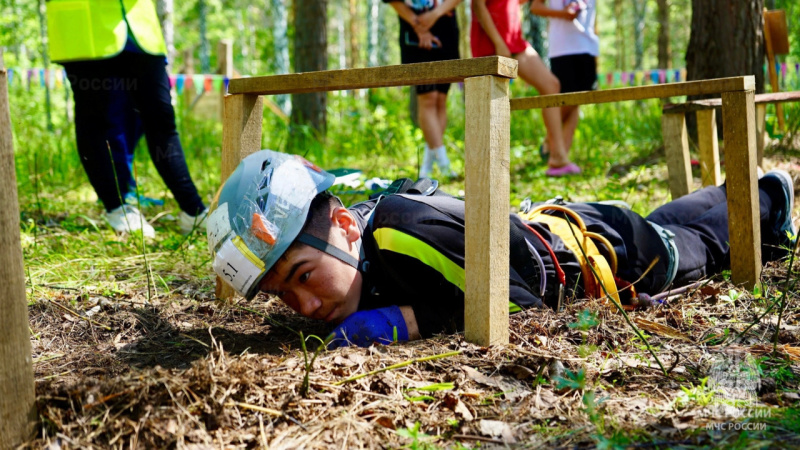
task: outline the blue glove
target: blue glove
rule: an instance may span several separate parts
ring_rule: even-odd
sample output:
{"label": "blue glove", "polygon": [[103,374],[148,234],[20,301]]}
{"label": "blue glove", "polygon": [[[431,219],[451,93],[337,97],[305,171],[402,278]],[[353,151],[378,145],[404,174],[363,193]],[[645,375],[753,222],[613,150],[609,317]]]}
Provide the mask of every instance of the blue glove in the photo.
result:
{"label": "blue glove", "polygon": [[330,341],[328,348],[336,348],[353,344],[362,347],[368,347],[374,342],[388,344],[394,341],[395,329],[397,341],[408,341],[408,332],[405,320],[398,306],[391,306],[373,310],[359,311],[351,315],[335,328],[331,335],[333,337]]}

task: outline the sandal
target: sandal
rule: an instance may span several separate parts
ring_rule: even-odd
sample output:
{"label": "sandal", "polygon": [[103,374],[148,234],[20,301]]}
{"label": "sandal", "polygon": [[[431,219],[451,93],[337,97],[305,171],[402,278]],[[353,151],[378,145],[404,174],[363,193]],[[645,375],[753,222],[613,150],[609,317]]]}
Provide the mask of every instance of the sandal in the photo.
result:
{"label": "sandal", "polygon": [[580,174],[581,170],[575,163],[570,163],[566,165],[561,167],[550,167],[545,171],[545,175],[549,177],[562,177],[564,176]]}

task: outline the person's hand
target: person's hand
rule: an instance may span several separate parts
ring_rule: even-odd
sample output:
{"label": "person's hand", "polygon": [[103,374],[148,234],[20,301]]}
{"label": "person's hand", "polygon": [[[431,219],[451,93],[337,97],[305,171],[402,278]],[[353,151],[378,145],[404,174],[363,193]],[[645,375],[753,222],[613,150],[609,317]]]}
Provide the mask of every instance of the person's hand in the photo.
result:
{"label": "person's hand", "polygon": [[495,44],[495,51],[496,55],[501,56],[512,58],[512,55],[508,47],[504,41]]}
{"label": "person's hand", "polygon": [[581,11],[581,8],[578,2],[570,2],[564,9],[564,13],[567,15],[566,20],[574,20],[578,16]]}
{"label": "person's hand", "polygon": [[442,44],[438,37],[435,36],[428,31],[421,33],[417,33],[419,41],[419,47],[429,50],[433,48],[434,44],[441,48]]}
{"label": "person's hand", "polygon": [[428,31],[436,22],[440,17],[436,10],[432,10],[417,16],[417,23],[414,30],[418,33]]}
{"label": "person's hand", "polygon": [[353,344],[362,347],[367,347],[374,343],[388,344],[395,341],[405,341],[409,339],[407,326],[401,310],[397,305],[373,310],[359,311],[351,315],[335,328],[329,337],[328,348],[337,348]]}

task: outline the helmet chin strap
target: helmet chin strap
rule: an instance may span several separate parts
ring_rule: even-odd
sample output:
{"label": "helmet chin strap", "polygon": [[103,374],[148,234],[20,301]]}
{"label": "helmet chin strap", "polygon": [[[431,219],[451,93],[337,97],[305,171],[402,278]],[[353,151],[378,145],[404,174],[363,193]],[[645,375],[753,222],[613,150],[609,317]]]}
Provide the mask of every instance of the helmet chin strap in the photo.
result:
{"label": "helmet chin strap", "polygon": [[306,233],[301,233],[296,239],[296,241],[317,249],[334,257],[351,266],[356,269],[358,269],[358,260],[351,255],[340,249],[316,237]]}

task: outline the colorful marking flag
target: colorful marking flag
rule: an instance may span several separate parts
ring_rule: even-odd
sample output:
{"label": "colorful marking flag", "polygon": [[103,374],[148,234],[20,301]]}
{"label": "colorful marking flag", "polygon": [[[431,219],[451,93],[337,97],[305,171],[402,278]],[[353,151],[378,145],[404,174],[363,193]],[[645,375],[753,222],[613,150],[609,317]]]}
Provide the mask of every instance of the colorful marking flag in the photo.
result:
{"label": "colorful marking flag", "polygon": [[184,75],[177,75],[176,78],[176,90],[178,94],[182,94],[185,84],[185,79]]}
{"label": "colorful marking flag", "polygon": [[230,79],[226,76],[225,78],[224,76],[224,82],[225,90],[226,94],[228,89]]}
{"label": "colorful marking flag", "polygon": [[216,92],[221,92],[221,90],[223,83],[223,77],[214,77],[212,82],[213,84],[213,90]]}
{"label": "colorful marking flag", "polygon": [[201,75],[192,75],[193,87],[194,85],[196,95],[200,95],[202,94],[204,89],[204,85],[205,75],[199,74]]}
{"label": "colorful marking flag", "polygon": [[659,82],[659,75],[658,71],[651,71],[650,73],[650,77],[652,81],[654,84],[658,84]]}
{"label": "colorful marking flag", "polygon": [[170,88],[174,88],[176,84],[176,78],[178,78],[174,75],[169,75],[168,78],[170,86]]}
{"label": "colorful marking flag", "polygon": [[13,81],[14,75],[14,70],[10,68],[7,71],[8,85],[11,86]]}
{"label": "colorful marking flag", "polygon": [[204,91],[207,92],[211,92],[212,88],[212,79],[211,75],[207,75],[205,76],[204,85]]}

